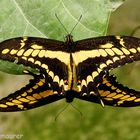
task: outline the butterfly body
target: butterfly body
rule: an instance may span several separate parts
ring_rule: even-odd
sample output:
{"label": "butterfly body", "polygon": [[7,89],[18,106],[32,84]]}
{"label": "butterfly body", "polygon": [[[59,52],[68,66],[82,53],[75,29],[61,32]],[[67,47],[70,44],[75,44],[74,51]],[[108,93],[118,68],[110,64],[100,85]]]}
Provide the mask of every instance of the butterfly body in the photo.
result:
{"label": "butterfly body", "polygon": [[27,69],[23,70],[23,74],[28,74],[33,76],[33,78],[29,84],[12,94],[0,100],[0,111],[19,111],[26,110],[41,106],[65,98],[67,102],[72,102],[74,98],[76,98],[92,102],[99,103],[112,106],[136,106],[140,105],[140,92],[128,88],[117,82],[115,77],[110,75],[109,72],[111,70],[125,64],[140,60],[140,39],[138,38],[126,36],[106,36],[94,38],[86,39],[78,41],[73,41],[72,35],[67,35],[65,42],[50,39],[34,37],[22,37],[6,40],[0,43],[0,59],[29,67],[36,69],[41,75],[37,75],[26,70]]}

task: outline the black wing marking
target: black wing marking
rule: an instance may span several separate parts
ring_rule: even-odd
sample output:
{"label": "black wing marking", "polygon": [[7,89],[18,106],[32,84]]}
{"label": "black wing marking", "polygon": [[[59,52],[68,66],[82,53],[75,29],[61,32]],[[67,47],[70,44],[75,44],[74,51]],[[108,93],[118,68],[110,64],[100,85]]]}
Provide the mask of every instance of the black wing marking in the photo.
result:
{"label": "black wing marking", "polygon": [[[38,69],[46,72],[52,74],[49,76],[52,76],[58,75],[60,79],[65,78],[63,77],[67,78],[67,63],[69,60],[69,55],[66,51],[66,48],[64,47],[64,43],[60,41],[52,40],[43,38],[31,37],[18,37],[20,38],[15,38],[4,41],[0,43],[0,59],[7,60],[11,62],[14,62],[18,64],[22,64],[26,66],[30,66],[32,68]],[[52,78],[53,79],[55,77],[52,77]]]}
{"label": "black wing marking", "polygon": [[97,80],[99,80],[99,82],[104,74],[104,71],[108,71],[109,70],[125,64],[134,62],[135,61],[140,60],[140,40],[139,38],[124,36],[103,36],[105,37],[100,37],[88,39],[83,40],[75,42],[76,47],[75,51],[73,55],[73,59],[77,67],[77,79],[82,80],[80,81],[85,80],[87,81],[87,77],[90,76],[92,76],[92,81]]}
{"label": "black wing marking", "polygon": [[[98,91],[102,100],[104,104],[105,105],[121,107],[128,107],[139,106],[140,104],[140,92],[138,91],[132,90],[134,89],[129,89],[129,88],[124,86],[116,81],[116,76],[115,78],[112,74],[111,76],[107,75],[103,78],[102,84],[101,82],[98,87]],[[84,94],[80,95],[76,94],[76,98],[82,99],[88,101],[98,103],[100,103],[99,100],[94,92],[94,86],[93,88],[92,83],[88,84],[91,85],[86,88],[85,87],[85,91],[80,91]],[[89,94],[86,94],[86,91],[89,91]]]}
{"label": "black wing marking", "polygon": [[30,83],[24,87],[12,94],[11,94],[4,98],[0,100],[0,111],[3,112],[20,111],[22,111],[38,107],[61,99],[65,97],[61,95],[62,89],[59,87],[58,87],[57,83],[53,83],[55,84],[52,88],[49,83],[47,83],[43,76],[39,75],[40,76],[35,76],[34,79],[30,80]]}

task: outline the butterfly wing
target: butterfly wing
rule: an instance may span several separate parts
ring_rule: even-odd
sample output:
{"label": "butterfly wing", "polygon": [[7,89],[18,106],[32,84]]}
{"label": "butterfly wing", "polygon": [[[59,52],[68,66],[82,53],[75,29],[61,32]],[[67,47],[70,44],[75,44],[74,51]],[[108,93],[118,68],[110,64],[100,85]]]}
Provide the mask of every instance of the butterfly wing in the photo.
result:
{"label": "butterfly wing", "polygon": [[[98,86],[98,91],[102,100],[104,104],[105,105],[121,107],[128,107],[139,106],[140,104],[140,92],[138,91],[132,90],[134,89],[129,89],[129,88],[124,86],[116,81],[116,77],[112,75],[107,74],[103,79],[103,80]],[[90,91],[90,94],[82,94],[81,96],[77,94],[76,93],[77,97],[76,98],[82,99],[88,101],[98,103],[100,103],[99,100],[96,95],[92,90],[91,91],[89,86],[88,89],[85,89]]]}
{"label": "butterfly wing", "polygon": [[[31,67],[32,68],[38,69],[43,76],[34,75],[34,79],[30,81],[30,82],[27,86],[22,88],[14,93],[0,100],[0,111],[20,111],[30,109],[59,100],[65,97],[61,96],[60,95],[60,94],[64,95],[65,90],[64,92],[65,87],[64,80],[68,78],[67,71],[67,63],[69,56],[69,55],[65,50],[63,42],[59,41],[45,39],[41,38],[31,37],[19,37],[21,38],[16,38],[7,40],[0,43],[0,59],[1,59]],[[23,73],[24,74],[31,74],[26,71],[26,69]]]}
{"label": "butterfly wing", "polygon": [[[66,48],[64,47],[64,43],[60,41],[52,40],[43,38],[31,37],[18,37],[20,38],[15,38],[7,40],[4,41],[0,43],[0,59],[5,60],[19,64],[23,64],[24,66],[28,66],[32,68],[38,69],[40,73],[44,73],[49,83],[50,83],[52,87],[54,83],[57,83],[60,87],[64,85],[64,81],[68,79],[68,69],[67,64],[69,61],[69,53],[66,52]],[[67,85],[63,88],[65,89],[67,88],[65,88]]]}
{"label": "butterfly wing", "polygon": [[96,85],[102,78],[105,72],[122,65],[124,65],[128,63],[131,63],[135,61],[140,60],[140,40],[139,38],[124,36],[103,36],[105,37],[100,37],[89,39],[78,41],[74,44],[76,44],[75,51],[73,54],[73,58],[76,66],[77,68],[77,79],[81,81],[84,80],[87,84],[87,86],[89,82],[96,81],[97,79]]}
{"label": "butterfly wing", "polygon": [[51,86],[42,75],[37,75],[33,77],[35,78],[33,79],[31,79],[29,84],[12,94],[11,94],[4,98],[0,100],[0,111],[3,112],[18,111],[22,111],[38,107],[61,99],[65,97],[59,94],[60,90],[58,90],[54,87],[51,87]]}
{"label": "butterfly wing", "polygon": [[4,41],[0,43],[0,59],[5,60],[19,64],[22,64],[29,67],[37,69],[42,70],[48,73],[50,72],[50,77],[51,75],[53,79],[55,75],[58,75],[60,79],[66,77],[67,77],[67,62],[69,58],[69,54],[67,53],[66,52],[64,45],[64,43],[60,41],[45,39],[46,38],[28,37],[18,37],[20,38],[15,38],[7,40]]}
{"label": "butterfly wing", "polygon": [[110,76],[106,76],[103,80],[103,82],[99,85],[98,89],[102,99],[104,100],[105,104],[113,106],[124,107],[128,107],[139,106],[140,104],[140,92],[133,89],[129,89],[128,87],[124,86],[116,81],[116,77],[112,75]]}

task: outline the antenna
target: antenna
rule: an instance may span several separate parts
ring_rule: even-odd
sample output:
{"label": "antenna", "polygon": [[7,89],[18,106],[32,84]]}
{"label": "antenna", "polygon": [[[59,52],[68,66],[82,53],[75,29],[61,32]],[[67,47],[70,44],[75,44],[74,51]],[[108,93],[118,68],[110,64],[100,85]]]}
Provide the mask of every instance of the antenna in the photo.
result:
{"label": "antenna", "polygon": [[82,113],[76,106],[71,103],[70,103],[66,104],[66,106],[55,116],[55,120],[56,122],[61,113],[65,111],[65,110],[70,104],[81,116],[81,118],[83,118],[83,114]]}
{"label": "antenna", "polygon": [[56,13],[55,14],[55,15],[58,20],[66,32],[69,34],[68,30],[66,28],[62,23],[60,19],[58,17]]}
{"label": "antenna", "polygon": [[68,106],[70,104],[68,104],[56,115],[55,120],[56,122],[57,120],[57,119],[61,113],[65,111],[65,110]]}
{"label": "antenna", "polygon": [[82,17],[82,16],[81,14],[77,22],[73,28],[72,29],[70,33],[71,34],[80,21]]}
{"label": "antenna", "polygon": [[77,22],[72,29],[70,33],[68,31],[59,18],[55,12],[55,15],[58,20],[64,29],[68,34],[71,34],[80,21],[82,17],[82,16],[81,14]]}
{"label": "antenna", "polygon": [[80,112],[81,117],[83,117],[83,113],[74,105],[71,103],[70,104],[79,114]]}

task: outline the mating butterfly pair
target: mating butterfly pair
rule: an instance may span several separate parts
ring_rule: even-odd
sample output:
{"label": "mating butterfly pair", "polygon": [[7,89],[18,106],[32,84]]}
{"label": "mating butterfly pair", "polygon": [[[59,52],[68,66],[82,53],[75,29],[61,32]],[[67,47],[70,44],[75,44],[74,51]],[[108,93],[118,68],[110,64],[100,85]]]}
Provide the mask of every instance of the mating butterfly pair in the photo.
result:
{"label": "mating butterfly pair", "polygon": [[125,87],[117,82],[115,77],[109,74],[110,70],[122,65],[136,61],[140,60],[140,40],[139,38],[124,36],[106,36],[94,38],[86,39],[74,42],[71,35],[68,35],[65,42],[54,40],[42,38],[32,37],[23,37],[15,38],[4,41],[0,43],[0,59],[5,60],[26,66],[36,69],[41,74],[34,74],[28,70],[24,70],[22,74],[29,74],[33,76],[33,79],[31,79],[29,84],[12,94],[0,100],[0,111],[19,111],[31,109],[43,105],[65,98],[67,102],[72,102],[74,98],[76,98],[88,101],[102,104],[102,106],[106,105],[115,106],[131,106],[136,106],[140,105],[140,92],[129,88]]}

